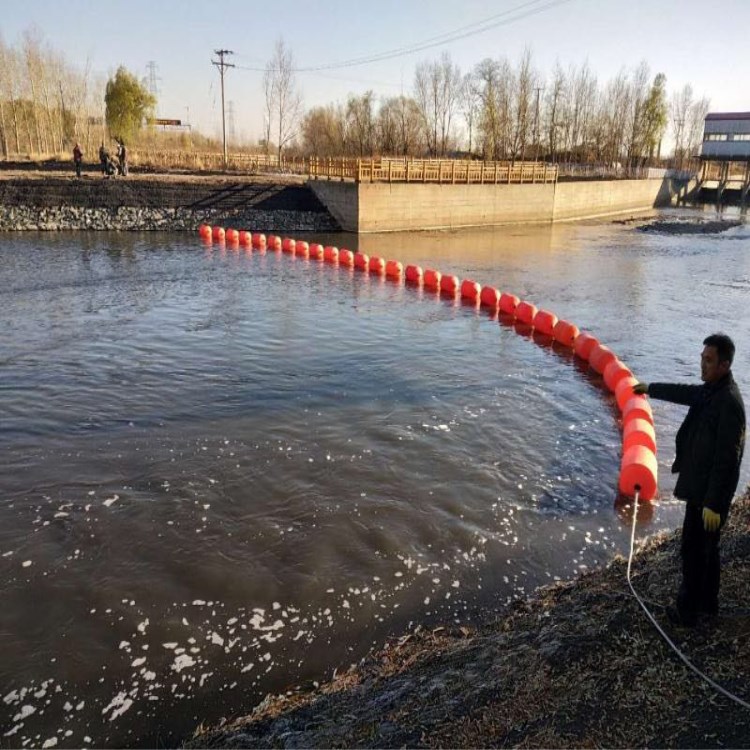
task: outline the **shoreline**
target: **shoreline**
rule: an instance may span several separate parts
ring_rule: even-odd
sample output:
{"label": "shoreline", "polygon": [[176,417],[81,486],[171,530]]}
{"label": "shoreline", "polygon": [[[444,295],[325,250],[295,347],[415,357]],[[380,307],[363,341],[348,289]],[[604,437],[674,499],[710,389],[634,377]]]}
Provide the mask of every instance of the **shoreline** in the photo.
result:
{"label": "shoreline", "polygon": [[[248,714],[211,730],[200,726],[185,747],[471,747],[484,746],[559,747],[582,746],[629,747],[745,747],[750,737],[750,711],[722,696],[686,668],[654,628],[631,595],[626,582],[627,559],[619,555],[606,566],[568,581],[541,588],[499,613],[488,612],[486,620],[475,629],[451,626],[427,630],[420,628],[391,640],[356,666],[314,689],[267,697]],[[750,486],[734,502],[722,542],[722,608],[718,619],[704,618],[690,631],[669,625],[662,607],[671,603],[679,580],[679,532],[663,533],[637,543],[633,566],[633,584],[656,618],[690,660],[730,692],[747,701],[750,670],[750,612],[746,596],[750,560]]]}
{"label": "shoreline", "polygon": [[105,178],[100,175],[68,176],[0,171],[0,231],[196,231],[201,223],[219,223],[226,226],[263,227],[269,232],[339,232],[339,225],[310,189],[296,175],[280,176],[272,179],[207,175],[134,174],[124,178]]}

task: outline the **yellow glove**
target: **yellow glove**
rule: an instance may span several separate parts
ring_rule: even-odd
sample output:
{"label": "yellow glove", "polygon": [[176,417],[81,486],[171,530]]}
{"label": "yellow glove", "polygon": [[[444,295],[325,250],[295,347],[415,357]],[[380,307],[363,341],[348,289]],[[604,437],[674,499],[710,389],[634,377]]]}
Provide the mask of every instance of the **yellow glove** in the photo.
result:
{"label": "yellow glove", "polygon": [[633,393],[637,395],[648,395],[649,383],[640,382],[633,386]]}
{"label": "yellow glove", "polygon": [[721,515],[707,507],[703,507],[703,517],[704,529],[708,532],[714,532],[718,530],[721,523]]}

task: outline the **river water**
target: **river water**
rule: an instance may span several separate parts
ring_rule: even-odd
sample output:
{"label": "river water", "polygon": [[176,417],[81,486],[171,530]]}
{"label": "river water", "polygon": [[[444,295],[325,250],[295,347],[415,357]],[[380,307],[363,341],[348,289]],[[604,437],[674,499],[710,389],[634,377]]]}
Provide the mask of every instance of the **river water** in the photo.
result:
{"label": "river water", "polygon": [[[628,513],[615,501],[620,449],[616,407],[599,379],[568,354],[523,335],[480,310],[368,275],[280,254],[205,246],[196,237],[170,234],[24,234],[0,236],[0,297],[2,308],[0,431],[0,564],[3,606],[0,615],[0,725],[3,746],[149,746],[178,743],[201,721],[211,723],[247,710],[264,696],[330,676],[415,624],[468,623],[536,587],[605,563],[628,546]],[[732,334],[739,348],[734,370],[746,396],[750,391],[750,226],[708,236],[643,233],[628,224],[596,223],[441,234],[314,238],[476,279],[532,300],[600,336],[642,379],[697,382],[702,337],[719,328]],[[641,521],[641,535],[675,527],[681,520],[669,468],[683,408],[655,402],[662,500]]]}

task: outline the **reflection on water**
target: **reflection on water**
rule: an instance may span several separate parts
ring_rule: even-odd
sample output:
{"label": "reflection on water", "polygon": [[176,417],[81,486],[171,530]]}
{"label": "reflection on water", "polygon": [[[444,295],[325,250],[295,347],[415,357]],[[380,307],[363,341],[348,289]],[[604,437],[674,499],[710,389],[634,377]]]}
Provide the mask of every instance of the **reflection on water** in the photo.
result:
{"label": "reflection on water", "polygon": [[[0,726],[6,743],[69,746],[173,743],[202,721],[214,722],[247,708],[265,695],[325,677],[416,622],[465,621],[537,586],[600,564],[627,548],[631,515],[615,501],[620,442],[615,405],[600,383],[569,351],[459,302],[363,274],[285,255],[203,245],[191,236],[102,234],[6,235],[0,242],[0,292],[4,313],[1,448],[7,467],[0,477],[0,564],[3,574]],[[742,322],[750,291],[750,234],[744,226],[717,236],[656,236],[622,225],[587,224],[477,232],[315,238],[390,258],[430,266],[519,294],[601,336],[643,379],[696,381],[703,335],[724,328],[738,341],[736,376],[746,394],[750,334]],[[644,530],[671,528],[679,522],[680,506],[668,499],[674,481],[668,472],[681,408],[656,404],[662,504],[642,509]]]}

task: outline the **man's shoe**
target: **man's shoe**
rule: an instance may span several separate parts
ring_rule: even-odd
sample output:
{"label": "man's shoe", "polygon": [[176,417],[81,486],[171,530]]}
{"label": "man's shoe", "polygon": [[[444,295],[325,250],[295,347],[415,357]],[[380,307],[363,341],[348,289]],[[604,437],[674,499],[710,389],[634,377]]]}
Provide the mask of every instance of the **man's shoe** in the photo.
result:
{"label": "man's shoe", "polygon": [[666,610],[667,616],[671,623],[675,626],[689,628],[694,627],[697,623],[697,616],[695,615],[690,616],[680,612],[678,608],[670,606],[667,606]]}

